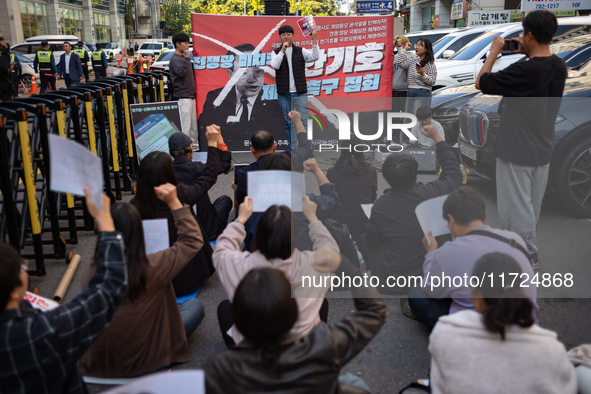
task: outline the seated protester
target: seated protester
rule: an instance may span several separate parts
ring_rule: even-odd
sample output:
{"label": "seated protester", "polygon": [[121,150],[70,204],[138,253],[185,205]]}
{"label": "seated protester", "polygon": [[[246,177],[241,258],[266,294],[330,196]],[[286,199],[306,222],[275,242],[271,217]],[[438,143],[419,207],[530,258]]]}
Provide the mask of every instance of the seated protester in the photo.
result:
{"label": "seated protester", "polygon": [[[314,174],[318,183],[321,195],[308,194],[309,198],[317,205],[317,215],[320,220],[324,220],[332,215],[339,205],[339,197],[335,190],[335,185],[329,182],[325,175],[319,168],[316,159],[312,158],[307,160],[303,163],[304,169]],[[290,159],[285,154],[275,152],[264,157],[260,164],[259,170],[281,170],[290,171],[292,167]],[[312,250],[312,242],[308,233],[308,227],[309,223],[303,213],[299,212],[294,214],[298,220],[299,226],[298,250]],[[258,222],[262,213],[258,212],[253,214],[245,225],[247,233],[245,240],[245,250],[250,250],[252,240],[254,239]]]}
{"label": "seated protester", "polygon": [[[335,324],[318,323],[306,334],[294,333],[293,326],[301,314],[298,308],[300,299],[292,299],[292,288],[283,271],[267,267],[260,267],[250,271],[236,288],[232,312],[236,326],[245,335],[245,340],[235,347],[209,359],[203,367],[205,373],[206,391],[212,394],[241,392],[260,393],[264,392],[333,394],[338,393],[367,393],[370,389],[362,380],[348,373],[339,377],[341,369],[359,353],[377,333],[385,322],[387,310],[377,291],[371,287],[350,287],[356,310]],[[338,270],[352,277],[361,274],[345,259],[341,262],[340,255],[332,250],[333,257],[325,259],[326,263],[313,264],[316,270],[327,272]]]}
{"label": "seated protester", "polygon": [[[232,186],[236,188],[236,203],[238,207],[241,204],[247,194],[247,173],[251,171],[257,171],[264,156],[269,154],[275,152],[276,148],[273,135],[267,131],[259,131],[251,137],[251,152],[257,160],[255,162],[240,169],[236,175],[237,180],[236,185]],[[313,152],[309,142],[307,140],[307,133],[301,120],[301,114],[294,110],[289,113],[289,116],[296,128],[298,143],[298,148],[291,150],[285,150],[282,153],[289,157],[293,165],[293,170],[299,172],[303,171],[302,163],[307,159],[313,156]]]}
{"label": "seated protester", "polygon": [[[174,217],[168,205],[157,198],[154,188],[162,184],[169,183],[176,186],[178,197],[182,204],[195,205],[205,196],[212,185],[217,179],[217,172],[222,151],[217,148],[219,135],[219,126],[208,126],[206,136],[208,143],[208,159],[204,171],[197,181],[192,184],[179,184],[174,173],[173,161],[168,153],[162,152],[153,152],[149,154],[141,161],[137,179],[136,194],[130,202],[136,207],[142,220],[166,218],[168,221],[170,247],[177,241],[177,229],[174,221]],[[213,275],[215,271],[212,259],[212,249],[208,239],[204,234],[204,244],[197,254],[172,281],[174,288],[177,297],[193,293],[199,289],[204,281]]]}
{"label": "seated protester", "polygon": [[[429,236],[430,244],[424,239],[423,244],[427,252],[423,266],[424,277],[423,288],[412,288],[409,292],[409,304],[411,309],[419,319],[432,328],[440,316],[454,313],[466,309],[474,309],[471,295],[472,290],[470,286],[457,286],[445,281],[436,287],[430,288],[434,277],[441,279],[444,275],[452,278],[470,276],[477,261],[483,256],[489,253],[498,252],[511,256],[518,264],[522,272],[528,275],[527,286],[523,288],[524,293],[528,296],[533,306],[532,316],[537,323],[536,312],[539,308],[536,303],[537,287],[529,284],[534,275],[526,245],[522,238],[514,232],[492,228],[484,224],[485,214],[485,203],[477,193],[468,189],[460,189],[450,193],[443,206],[443,215],[454,238],[454,242],[447,242],[438,248],[436,239],[431,235]],[[515,246],[510,245],[515,242]]]}
{"label": "seated protester", "polygon": [[[426,200],[450,193],[461,186],[462,176],[457,160],[448,144],[443,140],[434,127],[424,127],[421,132],[436,142],[437,155],[442,171],[438,179],[425,184],[416,181],[418,164],[412,156],[404,153],[391,153],[384,162],[382,170],[385,179],[391,187],[374,203],[365,236],[359,237],[359,247],[373,275],[379,278],[381,284],[385,284],[388,276],[422,275],[422,269],[425,253],[422,243],[423,233],[415,213],[416,206]],[[382,292],[393,294],[404,294],[408,292],[407,288],[385,286],[378,289]]]}
{"label": "seated protester", "polygon": [[45,312],[36,311],[28,302],[23,300],[28,287],[28,275],[22,267],[23,261],[16,250],[6,243],[0,243],[0,332],[2,342],[0,349],[0,370],[1,392],[9,393],[87,393],[86,388],[79,373],[77,365],[78,361],[109,324],[117,308],[125,299],[127,291],[127,263],[122,236],[116,231],[110,213],[110,200],[106,195],[102,195],[102,212],[95,205],[87,190],[86,197],[88,212],[96,219],[99,229],[96,252],[96,274],[89,280],[87,288],[70,302]]}
{"label": "seated protester", "polygon": [[[556,333],[536,326],[532,317],[533,305],[517,283],[485,280],[473,289],[473,303],[476,310],[464,310],[449,316],[441,316],[430,336],[429,350],[431,354],[430,385],[433,393],[478,394],[516,393],[525,394],[574,394],[578,391],[575,370],[568,358],[564,345],[558,341]],[[479,278],[490,275],[496,278],[522,272],[520,267],[510,255],[499,253],[492,253],[483,256],[477,261],[471,274]]]}
{"label": "seated protester", "polygon": [[[189,361],[187,352],[188,346],[187,338],[193,333],[204,317],[204,308],[202,302],[196,299],[189,300],[178,306],[173,287],[171,282],[203,246],[203,237],[189,206],[183,207],[177,196],[176,188],[170,184],[165,184],[156,188],[155,192],[159,199],[168,205],[173,215],[178,233],[178,238],[171,248],[146,255],[142,223],[138,213],[132,204],[118,203],[112,207],[115,228],[122,232],[128,264],[129,289],[125,300],[115,314],[108,328],[89,349],[80,361],[81,371],[84,375],[103,378],[132,377],[156,371],[175,363],[183,363]],[[90,277],[98,270],[95,258],[82,275],[82,289],[86,288]]]}
{"label": "seated protester", "polygon": [[432,111],[430,107],[426,106],[422,106],[417,109],[416,115],[417,119],[417,124],[411,129],[411,133],[419,140],[409,142],[409,146],[415,146],[425,148],[435,149],[435,142],[433,139],[429,138],[421,133],[423,127],[431,126],[435,128],[442,139],[445,141],[445,134],[444,129],[440,123],[432,119]]}
{"label": "seated protester", "polygon": [[377,197],[377,177],[376,168],[365,161],[364,153],[360,152],[351,152],[344,149],[333,167],[328,170],[326,175],[329,181],[335,185],[340,202],[340,206],[335,213],[331,215],[331,218],[341,223],[346,225],[353,239],[357,241],[357,235],[364,232],[368,221],[368,219],[360,205],[374,203]]}
{"label": "seated protester", "polygon": [[[178,181],[185,184],[193,184],[199,180],[205,174],[211,174],[211,171],[205,172],[206,165],[200,162],[193,162],[193,146],[191,138],[187,135],[178,131],[170,137],[168,142],[169,146],[169,151],[175,162],[173,162],[175,175]],[[232,199],[228,196],[221,196],[212,204],[208,193],[205,193],[201,199],[197,202],[196,207],[198,220],[209,240],[212,241],[216,239],[226,226],[229,214],[232,207]],[[228,150],[220,133],[217,143],[217,148],[222,151],[221,160],[221,164],[217,174],[222,173],[231,166],[232,155]],[[209,182],[213,186],[218,178],[216,174],[216,178]],[[207,161],[210,166],[214,161]]]}
{"label": "seated protester", "polygon": [[[312,267],[314,252],[296,250],[298,233],[297,228],[297,221],[288,207],[274,205],[265,211],[259,220],[253,246],[253,252],[241,251],[240,248],[246,235],[245,224],[252,214],[252,199],[248,196],[241,205],[238,217],[234,222],[230,223],[218,239],[213,256],[214,264],[230,302],[233,302],[236,289],[248,272],[255,268],[270,267],[279,269],[290,281],[294,290],[294,295],[299,294],[307,298],[297,298],[299,313],[297,321],[291,331],[296,334],[308,334],[320,321],[319,312],[324,301],[324,296],[330,285],[330,281],[318,287],[303,287],[302,276],[317,277],[322,275]],[[303,212],[309,222],[310,237],[315,250],[323,246],[327,246],[338,252],[339,249],[335,241],[326,228],[316,217],[316,205],[306,195],[303,199]],[[223,336],[228,346],[242,342],[243,336],[232,324],[227,301],[221,303],[217,311]],[[232,339],[225,335],[231,327]]]}

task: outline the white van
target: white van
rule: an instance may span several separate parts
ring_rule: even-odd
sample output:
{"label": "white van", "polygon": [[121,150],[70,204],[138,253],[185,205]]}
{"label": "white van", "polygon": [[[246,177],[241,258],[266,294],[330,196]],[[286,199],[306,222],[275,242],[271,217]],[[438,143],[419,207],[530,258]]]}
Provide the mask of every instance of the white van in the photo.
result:
{"label": "white van", "polygon": [[[498,35],[506,39],[512,39],[520,36],[523,30],[522,23],[511,23],[494,27],[481,35],[462,48],[449,59],[437,59],[435,63],[437,68],[437,80],[432,90],[462,82],[475,82],[476,77],[480,71],[489,52],[494,36]],[[587,33],[591,27],[591,16],[585,17],[572,17],[558,18],[558,27],[554,37],[553,42]],[[494,64],[492,71],[496,72],[523,58],[524,54],[514,54],[507,51],[500,54]]]}
{"label": "white van", "polygon": [[[59,63],[60,57],[64,52],[63,49],[63,43],[67,41],[74,47],[76,47],[79,40],[77,36],[71,35],[42,35],[31,37],[26,39],[24,43],[16,44],[11,47],[11,51],[24,56],[32,61],[33,61],[37,52],[41,50],[41,41],[48,41],[50,51],[54,53],[56,65]],[[84,48],[89,51],[87,47]]]}

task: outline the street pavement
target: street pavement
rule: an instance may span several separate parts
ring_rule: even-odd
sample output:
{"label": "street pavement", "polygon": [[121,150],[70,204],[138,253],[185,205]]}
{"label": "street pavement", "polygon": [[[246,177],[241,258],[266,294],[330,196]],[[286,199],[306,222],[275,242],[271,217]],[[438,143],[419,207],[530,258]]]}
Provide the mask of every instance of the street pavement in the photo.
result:
{"label": "street pavement", "polygon": [[[428,349],[429,330],[420,323],[407,318],[400,312],[399,299],[385,299],[388,310],[387,321],[379,333],[355,359],[343,368],[343,372],[350,372],[365,380],[374,393],[397,393],[409,383],[429,376],[430,360]],[[543,207],[538,229],[541,267],[540,272],[581,273],[579,268],[589,264],[591,253],[591,220],[577,219],[564,214],[560,206],[553,204],[550,197]],[[569,349],[583,343],[591,343],[591,299],[540,298],[538,302],[541,308],[538,315],[541,326],[557,332],[558,338]],[[205,283],[198,296],[205,306],[206,317],[189,340],[189,362],[172,369],[197,369],[211,356],[225,350],[216,315],[217,305],[227,297],[216,273]],[[68,248],[81,255],[82,261],[65,298],[65,303],[80,293],[80,279],[90,260],[95,248],[95,235],[91,232],[79,233],[79,244]],[[500,226],[496,205],[495,184],[470,175],[467,184],[461,187],[473,189],[482,195],[487,205],[487,224],[496,227]],[[41,295],[51,297],[67,267],[63,261],[51,261],[47,262],[47,275],[43,277],[31,277],[31,287],[38,286]],[[348,314],[354,309],[352,301],[348,299],[329,299],[329,323],[334,323]],[[233,196],[231,185],[234,173],[219,176],[217,184],[209,191],[212,201],[223,194]],[[325,171],[332,166],[337,156],[333,153],[316,153],[320,168]],[[255,161],[251,153],[236,153],[233,158],[235,163]],[[387,186],[376,162],[378,169],[378,197]],[[307,192],[318,192],[312,176],[307,173]],[[109,386],[89,385],[89,393],[98,393],[108,390]],[[425,182],[435,179],[435,175],[419,174],[419,181]],[[124,197],[125,202],[132,197],[128,192]],[[539,290],[540,297],[549,293]],[[575,273],[575,280],[579,279]]]}

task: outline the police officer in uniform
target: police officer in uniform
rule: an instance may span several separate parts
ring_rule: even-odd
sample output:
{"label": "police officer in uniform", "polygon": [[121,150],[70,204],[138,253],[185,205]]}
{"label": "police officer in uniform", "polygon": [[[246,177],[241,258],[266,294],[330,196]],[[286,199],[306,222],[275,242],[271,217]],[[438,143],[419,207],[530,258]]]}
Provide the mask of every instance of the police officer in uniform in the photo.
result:
{"label": "police officer in uniform", "polygon": [[17,66],[11,65],[10,60],[10,49],[8,45],[4,40],[2,34],[0,34],[0,101],[9,101],[12,95],[11,72]]}
{"label": "police officer in uniform", "polygon": [[88,53],[84,48],[84,44],[82,40],[77,43],[78,47],[72,51],[77,54],[79,57],[81,61],[83,73],[86,82],[87,84],[89,80],[89,76],[88,63],[90,60]]}
{"label": "police officer in uniform", "polygon": [[[12,69],[11,73],[13,88],[13,95],[12,93],[13,98],[18,98],[20,82],[20,78],[22,74],[22,66],[18,57],[14,53],[10,53],[10,65],[16,67],[11,67]],[[10,48],[10,43],[6,45]]]}
{"label": "police officer in uniform", "polygon": [[33,66],[36,72],[39,72],[41,81],[40,86],[40,93],[44,93],[48,90],[56,90],[56,78],[57,70],[54,55],[49,49],[48,41],[41,41],[42,50],[38,51],[35,57]]}
{"label": "police officer in uniform", "polygon": [[96,46],[96,50],[92,54],[92,62],[95,75],[95,79],[106,78],[107,61],[105,53],[102,50],[101,44],[97,42]]}

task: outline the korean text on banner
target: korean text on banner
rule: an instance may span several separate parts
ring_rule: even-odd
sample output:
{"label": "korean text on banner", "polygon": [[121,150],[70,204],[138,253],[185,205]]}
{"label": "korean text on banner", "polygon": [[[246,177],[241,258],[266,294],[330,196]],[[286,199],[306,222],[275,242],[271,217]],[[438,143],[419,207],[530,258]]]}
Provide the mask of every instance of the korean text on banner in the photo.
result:
{"label": "korean text on banner", "polygon": [[268,170],[264,171],[251,171],[247,173],[247,184],[248,186],[247,195],[252,198],[253,206],[253,212],[263,212],[273,205],[285,205],[295,212],[301,212],[303,208],[303,204],[302,199],[305,195],[305,179],[304,174],[297,172],[273,170]]}
{"label": "korean text on banner", "polygon": [[180,111],[177,101],[171,102],[143,104],[134,104],[130,105],[134,134],[138,156],[141,160],[150,153],[156,151],[168,152],[168,140],[172,134],[181,131]]}
{"label": "korean text on banner", "polygon": [[[272,132],[278,145],[277,150],[287,149],[287,137],[282,126],[285,122],[278,103],[274,69],[270,64],[273,51],[280,49],[281,43],[278,31],[281,26],[288,25],[294,27],[293,45],[312,51],[312,40],[310,36],[304,37],[297,24],[301,17],[293,16],[233,16],[192,14],[192,32],[199,132],[201,136],[205,136],[205,127],[211,124],[218,124],[230,151],[249,151],[251,134],[262,129]],[[352,17],[315,17],[319,57],[317,61],[306,64],[307,93],[311,110],[318,110],[322,98],[343,97],[358,99],[348,101],[350,108],[339,108],[347,112],[363,111],[364,98],[391,97],[393,57],[393,37],[394,19],[392,15],[382,16]],[[242,107],[248,108],[248,114],[243,114]]]}
{"label": "korean text on banner", "polygon": [[591,0],[523,0],[521,3],[521,10],[525,12],[539,10],[557,11],[570,10],[587,10],[591,9]]}
{"label": "korean text on banner", "polygon": [[54,134],[49,134],[50,162],[50,190],[57,192],[74,194],[80,196],[85,196],[84,189],[90,189],[93,201],[98,208],[102,210],[103,175],[103,171],[101,163],[101,159],[81,144],[75,142]]}

